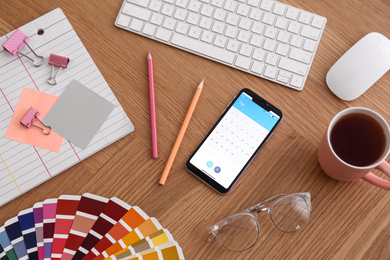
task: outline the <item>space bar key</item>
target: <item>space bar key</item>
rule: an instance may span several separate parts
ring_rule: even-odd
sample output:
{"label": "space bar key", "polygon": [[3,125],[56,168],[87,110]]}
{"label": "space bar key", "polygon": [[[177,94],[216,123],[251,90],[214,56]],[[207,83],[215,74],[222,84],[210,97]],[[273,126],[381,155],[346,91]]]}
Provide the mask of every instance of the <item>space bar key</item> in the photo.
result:
{"label": "space bar key", "polygon": [[224,50],[210,44],[208,44],[190,37],[179,34],[175,34],[172,38],[171,43],[179,46],[183,48],[201,55],[204,55],[211,58],[211,59],[215,59],[229,64],[233,63],[235,57],[234,53]]}

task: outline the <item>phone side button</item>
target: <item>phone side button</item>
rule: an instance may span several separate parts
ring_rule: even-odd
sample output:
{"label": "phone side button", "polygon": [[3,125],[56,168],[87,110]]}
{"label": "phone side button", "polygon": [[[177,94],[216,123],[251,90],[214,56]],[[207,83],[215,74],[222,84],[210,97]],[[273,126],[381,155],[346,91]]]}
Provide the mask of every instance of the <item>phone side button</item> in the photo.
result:
{"label": "phone side button", "polygon": [[225,112],[228,107],[230,107],[230,106],[232,102],[233,101],[231,101],[226,108],[222,111],[221,115]]}

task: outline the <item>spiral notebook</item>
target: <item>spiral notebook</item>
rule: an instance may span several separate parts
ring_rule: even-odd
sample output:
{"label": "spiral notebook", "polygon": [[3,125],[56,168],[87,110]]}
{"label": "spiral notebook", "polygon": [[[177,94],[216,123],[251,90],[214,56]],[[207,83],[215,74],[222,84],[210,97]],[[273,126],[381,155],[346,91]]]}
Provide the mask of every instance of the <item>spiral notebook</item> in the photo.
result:
{"label": "spiral notebook", "polygon": [[[39,67],[34,67],[32,62],[21,55],[12,55],[0,47],[0,119],[1,123],[0,128],[0,206],[8,202],[81,161],[112,143],[134,131],[134,127],[74,30],[62,10],[58,8],[19,28],[22,32],[30,38],[29,45],[38,55],[44,56],[45,62]],[[76,80],[115,105],[114,109],[87,147],[82,149],[64,139],[59,153],[53,152],[5,138],[6,133],[14,111],[24,87],[59,96],[72,80]],[[51,53],[67,57],[71,60],[66,69],[62,69],[58,76],[56,86],[46,83],[51,74],[52,67],[48,63],[49,57]],[[0,46],[11,36],[13,32],[0,37]],[[26,45],[20,52],[32,56],[31,52]]]}

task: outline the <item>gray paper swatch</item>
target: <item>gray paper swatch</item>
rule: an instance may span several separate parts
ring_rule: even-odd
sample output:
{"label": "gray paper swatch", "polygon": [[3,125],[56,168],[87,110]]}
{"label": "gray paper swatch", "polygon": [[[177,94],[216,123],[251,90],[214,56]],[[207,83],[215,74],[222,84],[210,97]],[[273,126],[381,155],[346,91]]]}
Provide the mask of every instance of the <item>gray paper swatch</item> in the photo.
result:
{"label": "gray paper swatch", "polygon": [[57,101],[48,113],[43,120],[44,124],[51,126],[53,130],[79,147],[85,149],[108,117],[115,107],[114,105],[76,80],[72,80],[62,93]]}

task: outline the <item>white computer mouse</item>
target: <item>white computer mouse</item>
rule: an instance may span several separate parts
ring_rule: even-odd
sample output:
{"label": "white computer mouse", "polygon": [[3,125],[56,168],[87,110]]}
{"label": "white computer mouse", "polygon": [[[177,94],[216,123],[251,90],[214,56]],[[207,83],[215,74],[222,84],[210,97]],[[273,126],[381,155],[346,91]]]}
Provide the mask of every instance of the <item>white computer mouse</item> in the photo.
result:
{"label": "white computer mouse", "polygon": [[328,72],[326,78],[327,85],[334,94],[340,98],[348,101],[356,99],[367,90],[390,69],[390,40],[381,34],[376,32],[373,32],[366,35],[348,50],[331,68]]}

